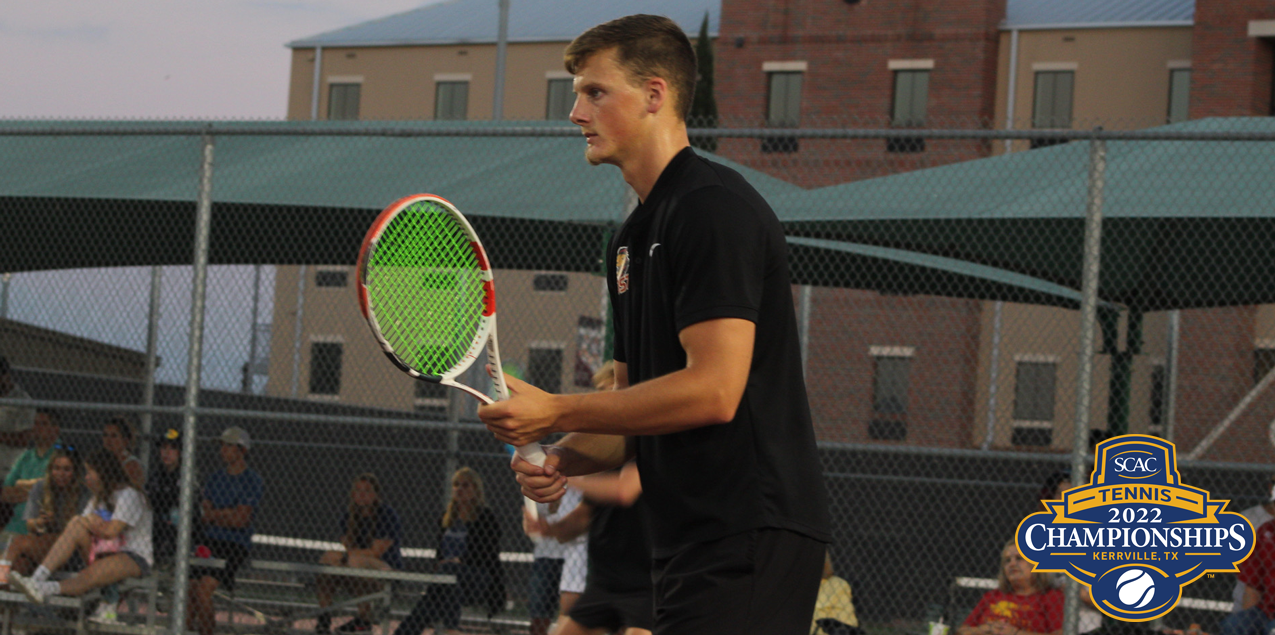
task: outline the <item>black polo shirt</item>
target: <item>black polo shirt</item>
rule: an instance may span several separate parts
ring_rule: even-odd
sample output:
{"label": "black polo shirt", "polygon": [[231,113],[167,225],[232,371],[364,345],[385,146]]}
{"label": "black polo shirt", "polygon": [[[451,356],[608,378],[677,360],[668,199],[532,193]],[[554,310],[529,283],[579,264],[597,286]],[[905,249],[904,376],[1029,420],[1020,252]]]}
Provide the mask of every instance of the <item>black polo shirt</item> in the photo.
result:
{"label": "black polo shirt", "polygon": [[615,316],[615,359],[626,364],[630,385],[684,369],[687,356],[678,338],[681,329],[713,318],[741,318],[756,323],[752,365],[743,397],[732,422],[664,435],[637,437],[637,458],[647,507],[655,557],[664,557],[687,545],[764,527],[788,529],[825,542],[829,540],[827,502],[804,383],[786,245],[781,225],[766,201],[737,172],[699,157],[688,146],[667,165],[646,200],[636,208],[610,244],[608,285]]}
{"label": "black polo shirt", "polygon": [[592,503],[587,551],[588,557],[586,585],[591,588],[598,587],[613,594],[651,590],[651,547],[645,518],[643,498],[639,499],[633,506],[625,507]]}

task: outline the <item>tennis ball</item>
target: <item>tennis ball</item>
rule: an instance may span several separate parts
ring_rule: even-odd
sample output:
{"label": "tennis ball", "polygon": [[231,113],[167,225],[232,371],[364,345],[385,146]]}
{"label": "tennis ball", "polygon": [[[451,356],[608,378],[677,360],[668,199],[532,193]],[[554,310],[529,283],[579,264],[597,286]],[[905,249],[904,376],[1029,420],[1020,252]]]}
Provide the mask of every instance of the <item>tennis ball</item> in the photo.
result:
{"label": "tennis ball", "polygon": [[1134,609],[1139,609],[1150,603],[1155,593],[1155,587],[1153,579],[1146,571],[1134,568],[1127,571],[1120,576],[1116,585],[1120,601]]}

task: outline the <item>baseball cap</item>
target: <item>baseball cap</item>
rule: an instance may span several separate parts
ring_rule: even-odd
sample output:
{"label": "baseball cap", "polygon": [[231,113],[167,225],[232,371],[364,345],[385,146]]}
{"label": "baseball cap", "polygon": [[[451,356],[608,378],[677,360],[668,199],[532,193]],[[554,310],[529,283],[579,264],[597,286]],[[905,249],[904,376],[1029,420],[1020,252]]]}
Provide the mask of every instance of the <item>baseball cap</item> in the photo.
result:
{"label": "baseball cap", "polygon": [[181,435],[179,430],[175,428],[168,428],[160,437],[158,441],[158,445],[165,446],[181,447]]}
{"label": "baseball cap", "polygon": [[238,445],[245,449],[250,449],[250,437],[246,430],[238,426],[234,426],[225,429],[220,436],[220,440],[224,443]]}

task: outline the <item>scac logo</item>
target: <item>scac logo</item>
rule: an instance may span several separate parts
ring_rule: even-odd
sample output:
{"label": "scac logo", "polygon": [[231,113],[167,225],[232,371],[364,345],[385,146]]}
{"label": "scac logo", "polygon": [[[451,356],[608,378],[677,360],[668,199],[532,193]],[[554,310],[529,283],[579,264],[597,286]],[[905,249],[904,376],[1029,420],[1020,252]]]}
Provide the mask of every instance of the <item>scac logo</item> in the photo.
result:
{"label": "scac logo", "polygon": [[1095,467],[1090,482],[1067,491],[1059,501],[1046,501],[1049,511],[1032,514],[1021,522],[1015,539],[1024,557],[1035,565],[1033,571],[1062,572],[1090,588],[1097,609],[1118,620],[1136,622],[1154,620],[1174,610],[1184,587],[1207,573],[1231,572],[1252,553],[1255,530],[1241,514],[1221,511],[1229,501],[1210,500],[1208,491],[1182,484],[1176,465],[1176,448],[1172,443],[1148,435],[1126,435],[1106,440],[1097,446]]}

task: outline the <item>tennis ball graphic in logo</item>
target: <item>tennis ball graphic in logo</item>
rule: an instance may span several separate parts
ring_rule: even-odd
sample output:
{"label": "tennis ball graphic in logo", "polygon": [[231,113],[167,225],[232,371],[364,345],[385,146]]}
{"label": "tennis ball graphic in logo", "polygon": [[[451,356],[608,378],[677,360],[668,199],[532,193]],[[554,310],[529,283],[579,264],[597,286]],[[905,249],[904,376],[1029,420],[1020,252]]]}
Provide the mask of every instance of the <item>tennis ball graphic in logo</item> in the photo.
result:
{"label": "tennis ball graphic in logo", "polygon": [[1120,601],[1133,609],[1139,609],[1150,603],[1155,594],[1155,586],[1152,577],[1142,569],[1132,568],[1121,575],[1117,581],[1116,586]]}

